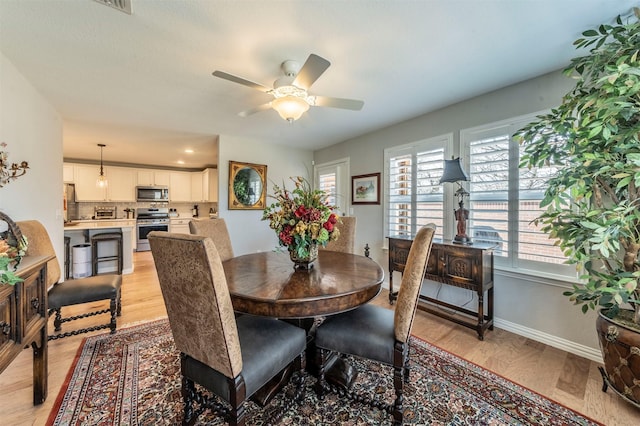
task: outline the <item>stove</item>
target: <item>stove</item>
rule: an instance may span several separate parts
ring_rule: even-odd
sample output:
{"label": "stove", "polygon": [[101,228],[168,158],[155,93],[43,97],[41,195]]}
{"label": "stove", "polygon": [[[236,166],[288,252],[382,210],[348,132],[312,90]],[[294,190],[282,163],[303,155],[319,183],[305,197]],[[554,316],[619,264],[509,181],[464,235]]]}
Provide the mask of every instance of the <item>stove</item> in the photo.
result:
{"label": "stove", "polygon": [[149,251],[150,247],[147,235],[153,231],[163,231],[168,232],[170,220],[169,217],[169,208],[137,208],[136,232],[137,242],[136,251]]}

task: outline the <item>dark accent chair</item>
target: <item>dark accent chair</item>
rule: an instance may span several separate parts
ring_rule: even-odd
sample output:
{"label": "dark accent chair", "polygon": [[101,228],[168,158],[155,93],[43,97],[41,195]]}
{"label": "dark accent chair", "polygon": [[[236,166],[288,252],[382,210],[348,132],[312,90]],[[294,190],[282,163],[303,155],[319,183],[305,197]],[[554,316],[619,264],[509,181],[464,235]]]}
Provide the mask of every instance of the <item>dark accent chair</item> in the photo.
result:
{"label": "dark accent chair", "polygon": [[[122,276],[118,274],[107,274],[96,276],[69,280],[59,283],[61,272],[58,260],[54,257],[47,265],[48,309],[48,316],[55,312],[54,325],[55,333],[48,336],[48,340],[53,340],[98,330],[109,328],[112,335],[116,332],[117,322],[116,317],[121,315],[121,290]],[[40,222],[33,220],[17,222],[18,227],[28,240],[27,255],[56,255],[48,234],[44,227]],[[63,323],[106,313],[110,314],[109,323],[74,330],[61,333]],[[79,315],[68,317],[62,317],[62,308],[67,306],[91,303],[103,300],[109,300],[109,308],[87,312]]]}
{"label": "dark accent chair", "polygon": [[225,220],[221,218],[216,219],[202,220],[190,220],[189,225],[190,233],[194,235],[201,235],[210,237],[213,241],[218,251],[220,257],[223,262],[234,257],[234,253]]}
{"label": "dark accent chair", "polygon": [[[319,375],[316,390],[318,396],[322,399],[327,391],[331,391],[346,395],[349,399],[364,402],[393,414],[394,424],[401,425],[403,420],[403,382],[408,381],[409,343],[411,330],[418,302],[418,298],[430,251],[435,230],[435,225],[427,225],[419,230],[410,249],[399,292],[395,311],[370,304],[365,305],[348,312],[328,317],[317,329],[315,339]],[[345,391],[327,382],[325,375],[327,361],[332,352],[352,355],[373,360],[394,367],[394,385],[396,397],[393,404],[386,404],[382,401],[373,401],[356,394],[349,389]]]}
{"label": "dark accent chair", "polygon": [[[211,238],[199,235],[177,234],[156,231],[149,234],[149,240],[176,347],[181,353],[182,395],[185,403],[183,425],[192,425],[204,410],[209,408],[225,418],[231,425],[245,425],[244,402],[294,361],[300,373],[295,376],[297,384],[295,397],[288,399],[285,411],[301,398],[304,381],[303,369],[306,334],[303,329],[276,319],[245,315],[235,318],[233,309],[220,256]],[[195,388],[195,382],[221,398],[210,398]]]}
{"label": "dark accent chair", "polygon": [[325,247],[320,246],[319,249],[324,250],[334,251],[354,254],[356,222],[356,217],[342,217],[338,220],[342,222],[335,225],[339,231],[339,236],[337,240],[329,241]]}

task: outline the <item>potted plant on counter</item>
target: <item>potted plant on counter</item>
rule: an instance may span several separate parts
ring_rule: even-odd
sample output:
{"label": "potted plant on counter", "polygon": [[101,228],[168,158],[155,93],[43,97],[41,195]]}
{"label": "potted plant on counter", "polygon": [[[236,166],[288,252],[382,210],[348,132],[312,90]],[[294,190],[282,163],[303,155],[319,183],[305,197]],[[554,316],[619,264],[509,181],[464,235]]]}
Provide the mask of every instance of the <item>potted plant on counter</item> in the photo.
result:
{"label": "potted plant on counter", "polygon": [[571,263],[577,264],[584,272],[582,283],[563,293],[586,312],[590,309],[599,309],[597,328],[605,366],[603,371],[604,391],[610,384],[623,398],[640,407],[640,85],[640,11],[634,8],[633,14],[626,18],[618,17],[613,25],[604,24],[595,29],[585,31],[574,44],[578,49],[590,49],[587,55],[573,59],[564,73],[577,79],[575,87],[563,97],[562,104],[520,130],[517,135],[524,147],[521,166],[534,167],[552,165],[557,167],[557,173],[550,181],[541,205],[547,209],[537,219],[543,230],[556,240]]}

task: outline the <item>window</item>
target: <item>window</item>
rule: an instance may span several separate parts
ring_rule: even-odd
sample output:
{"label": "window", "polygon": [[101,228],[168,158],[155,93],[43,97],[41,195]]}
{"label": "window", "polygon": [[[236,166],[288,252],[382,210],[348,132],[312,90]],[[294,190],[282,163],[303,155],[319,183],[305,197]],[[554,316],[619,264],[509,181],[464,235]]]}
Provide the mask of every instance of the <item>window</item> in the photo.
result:
{"label": "window", "polygon": [[555,173],[555,168],[520,169],[518,163],[523,150],[512,137],[516,131],[535,119],[534,115],[494,124],[461,131],[461,142],[464,159],[468,159],[470,197],[469,201],[470,219],[469,225],[472,240],[497,243],[498,247],[496,251],[496,265],[514,268],[546,272],[568,276],[575,276],[575,267],[564,264],[566,258],[558,247],[554,246],[554,242],[532,222],[542,211],[539,204],[543,197],[548,181]]}
{"label": "window", "polygon": [[347,158],[314,166],[315,174],[315,187],[325,191],[329,194],[328,201],[333,205],[337,206],[337,210],[338,214],[343,216],[348,214],[348,207],[350,190],[349,169],[349,159]]}
{"label": "window", "polygon": [[439,182],[442,175],[445,155],[451,151],[452,143],[452,135],[447,135],[430,139],[406,146],[390,148],[385,150],[385,213],[386,235],[401,236],[414,236],[419,228],[429,223],[437,224],[436,237],[442,238],[444,233],[444,207],[443,186]]}

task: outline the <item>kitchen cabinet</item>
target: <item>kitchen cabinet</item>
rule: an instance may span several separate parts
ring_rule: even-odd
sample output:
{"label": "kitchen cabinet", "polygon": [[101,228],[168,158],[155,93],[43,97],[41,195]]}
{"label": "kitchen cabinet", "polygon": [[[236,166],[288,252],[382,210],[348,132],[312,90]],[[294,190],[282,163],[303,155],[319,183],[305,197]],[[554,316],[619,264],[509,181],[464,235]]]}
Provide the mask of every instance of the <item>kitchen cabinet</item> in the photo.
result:
{"label": "kitchen cabinet", "polygon": [[169,232],[174,233],[180,233],[189,234],[190,232],[189,226],[190,218],[172,218],[170,221]]}
{"label": "kitchen cabinet", "polygon": [[202,172],[203,178],[203,193],[204,201],[213,202],[218,202],[218,169],[207,168]]}
{"label": "kitchen cabinet", "polygon": [[103,167],[108,180],[108,184],[107,188],[98,188],[96,185],[96,180],[99,173],[99,166],[85,165],[78,164],[74,166],[74,181],[76,188],[76,200],[81,202],[88,201],[114,201],[131,202],[135,201],[135,173],[133,169],[121,167]]}
{"label": "kitchen cabinet", "polygon": [[203,182],[204,178],[203,176],[203,172],[191,172],[191,201],[196,202],[206,201],[203,194]]}
{"label": "kitchen cabinet", "polygon": [[188,202],[192,201],[191,186],[191,172],[175,172],[171,171],[170,174],[169,197],[171,202]]}
{"label": "kitchen cabinet", "polygon": [[196,172],[191,174],[191,190],[192,196],[191,201],[196,202],[218,202],[218,173],[217,169],[208,168],[201,172]]}
{"label": "kitchen cabinet", "polygon": [[63,182],[66,183],[73,183],[74,181],[74,165],[72,164],[63,164]]}
{"label": "kitchen cabinet", "polygon": [[137,185],[142,186],[170,186],[170,172],[168,171],[157,170],[147,169],[137,169]]}

